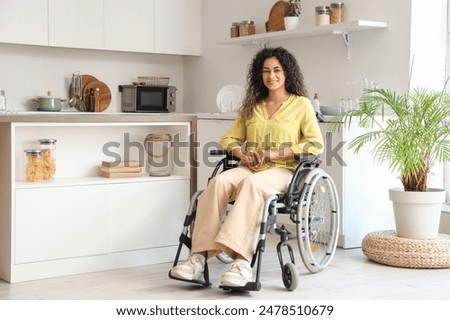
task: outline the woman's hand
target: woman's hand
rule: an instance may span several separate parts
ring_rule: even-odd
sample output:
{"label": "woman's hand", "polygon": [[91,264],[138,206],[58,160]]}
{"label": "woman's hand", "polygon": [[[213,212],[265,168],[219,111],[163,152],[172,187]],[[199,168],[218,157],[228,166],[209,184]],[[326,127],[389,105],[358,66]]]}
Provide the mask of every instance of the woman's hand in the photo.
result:
{"label": "woman's hand", "polygon": [[236,148],[232,150],[232,155],[237,157],[241,159],[245,166],[246,165],[250,170],[254,171],[264,166],[266,162],[265,161],[265,151],[261,149],[251,148],[247,150],[243,150],[240,148]]}
{"label": "woman's hand", "polygon": [[265,155],[264,150],[258,149],[252,149],[247,151],[247,159],[249,159],[248,163],[248,167],[253,171],[263,167],[265,164]]}

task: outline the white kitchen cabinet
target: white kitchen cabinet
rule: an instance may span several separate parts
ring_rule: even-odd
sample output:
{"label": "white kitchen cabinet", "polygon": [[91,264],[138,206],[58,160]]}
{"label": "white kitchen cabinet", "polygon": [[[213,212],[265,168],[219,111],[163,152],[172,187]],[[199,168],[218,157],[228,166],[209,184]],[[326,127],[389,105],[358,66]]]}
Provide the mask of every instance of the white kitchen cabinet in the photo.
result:
{"label": "white kitchen cabinet", "polygon": [[221,149],[219,142],[220,137],[225,134],[232,124],[234,120],[234,116],[226,116],[218,114],[217,115],[207,114],[199,114],[197,124],[197,134],[199,145],[197,153],[198,162],[197,177],[197,184],[198,190],[202,190],[206,187],[208,180],[212,173],[217,163],[221,160],[221,156],[213,156],[209,155],[209,150]]}
{"label": "white kitchen cabinet", "polygon": [[19,264],[58,259],[63,259],[108,253],[109,231],[108,223],[110,202],[105,196],[108,192],[108,186],[102,185],[92,185],[90,186],[50,187],[42,188],[17,188],[15,192],[15,221],[14,225],[15,241],[15,256],[14,263]]}
{"label": "white kitchen cabinet", "polygon": [[[195,151],[191,140],[196,130],[196,117],[188,115],[167,115],[63,114],[40,114],[0,115],[0,141],[5,150],[0,157],[0,278],[12,283],[35,279],[85,272],[168,262],[173,260],[190,197],[196,189],[196,168],[192,165]],[[113,161],[116,157],[141,160],[144,164],[146,160],[143,142],[148,133],[169,133],[173,138],[175,161],[173,174],[166,177],[153,177],[143,172],[142,177],[128,178],[99,178],[99,168],[102,161]],[[35,183],[24,182],[24,149],[37,147],[37,138],[56,138],[56,175],[54,179]]]}
{"label": "white kitchen cabinet", "polygon": [[[111,221],[110,230],[113,237],[111,237],[111,252],[122,252],[153,247],[172,247],[178,244],[178,236],[182,229],[184,215],[187,211],[189,200],[189,179],[181,179],[176,181],[160,179],[157,183],[137,183],[133,184],[131,189],[129,184],[119,184],[112,186],[110,191],[111,201]],[[135,203],[139,203],[139,205],[132,205]]]}
{"label": "white kitchen cabinet", "polygon": [[0,3],[0,11],[1,15],[0,22],[0,42],[19,44],[42,45],[48,45],[48,27],[47,0],[36,0],[32,1],[24,0],[2,0]]}
{"label": "white kitchen cabinet", "polygon": [[399,180],[397,174],[393,173],[384,165],[374,160],[369,148],[362,150],[356,155],[353,150],[348,150],[348,145],[352,139],[365,131],[355,124],[348,128],[341,128],[339,132],[327,133],[329,123],[321,123],[320,127],[325,141],[325,151],[321,158],[323,162],[321,168],[331,175],[336,185],[338,191],[341,213],[341,222],[339,236],[339,246],[346,248],[360,247],[362,240],[366,234],[375,231],[396,229],[392,209],[392,204],[388,197],[388,187],[399,186]]}
{"label": "white kitchen cabinet", "polygon": [[104,44],[106,50],[110,50],[134,52],[142,52],[151,53],[155,52],[154,35],[155,26],[154,25],[154,0],[129,0],[125,2],[122,0],[108,0],[104,2]]}
{"label": "white kitchen cabinet", "polygon": [[104,29],[103,0],[49,0],[49,17],[48,22],[49,30],[48,37],[50,46],[74,48],[95,49],[104,49]]}
{"label": "white kitchen cabinet", "polygon": [[155,0],[155,53],[171,54],[194,55],[202,55],[202,0]]}
{"label": "white kitchen cabinet", "polygon": [[126,2],[118,0],[80,0],[76,1],[66,0],[49,0],[49,45],[52,46],[91,49],[116,50],[120,51],[171,54],[190,55],[201,55],[202,49],[202,0],[131,0]]}

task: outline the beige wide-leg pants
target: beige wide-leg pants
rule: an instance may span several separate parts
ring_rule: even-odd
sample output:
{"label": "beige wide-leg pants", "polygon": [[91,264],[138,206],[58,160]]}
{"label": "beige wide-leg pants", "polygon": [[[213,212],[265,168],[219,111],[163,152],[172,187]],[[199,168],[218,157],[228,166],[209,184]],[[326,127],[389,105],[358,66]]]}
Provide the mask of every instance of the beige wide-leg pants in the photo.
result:
{"label": "beige wide-leg pants", "polygon": [[[245,167],[238,167],[223,172],[210,181],[207,187],[198,198],[197,210],[192,239],[192,253],[201,252],[207,252],[208,258],[215,256],[223,251],[235,260],[237,253],[250,262],[256,248],[264,203],[266,198],[270,195],[278,193],[285,193],[293,175],[292,171],[284,168],[273,168],[254,173]],[[222,220],[227,208],[228,203],[231,199],[235,201],[224,222]]]}

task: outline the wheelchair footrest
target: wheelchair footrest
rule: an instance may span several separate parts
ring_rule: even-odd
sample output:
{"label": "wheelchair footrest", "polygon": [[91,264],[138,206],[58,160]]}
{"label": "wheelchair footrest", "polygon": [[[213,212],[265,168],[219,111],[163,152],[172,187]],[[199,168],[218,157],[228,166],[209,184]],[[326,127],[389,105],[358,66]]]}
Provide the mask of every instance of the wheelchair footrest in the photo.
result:
{"label": "wheelchair footrest", "polygon": [[204,280],[188,280],[179,278],[172,276],[170,270],[169,272],[169,278],[180,281],[192,283],[202,285],[204,287],[210,288],[211,287],[211,283]]}
{"label": "wheelchair footrest", "polygon": [[244,286],[238,287],[230,286],[226,286],[220,285],[219,288],[229,291],[231,290],[236,291],[260,291],[261,287],[261,283],[259,282],[249,282]]}

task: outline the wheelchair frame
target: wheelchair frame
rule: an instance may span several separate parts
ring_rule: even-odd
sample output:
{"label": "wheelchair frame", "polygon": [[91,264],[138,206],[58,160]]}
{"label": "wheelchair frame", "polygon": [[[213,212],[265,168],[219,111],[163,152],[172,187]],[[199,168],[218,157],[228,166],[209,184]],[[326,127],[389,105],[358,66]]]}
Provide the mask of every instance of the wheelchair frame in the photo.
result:
{"label": "wheelchair frame", "polygon": [[[334,255],[337,246],[340,212],[336,187],[331,177],[319,168],[321,161],[318,156],[308,155],[295,155],[295,159],[300,162],[294,173],[286,193],[270,195],[264,203],[258,243],[251,264],[252,269],[256,265],[255,281],[248,282],[244,287],[218,286],[225,290],[257,291],[261,290],[260,273],[262,258],[262,254],[265,250],[266,235],[268,231],[281,237],[277,247],[277,253],[282,273],[282,281],[287,290],[293,291],[297,288],[299,281],[299,274],[296,268],[293,249],[288,240],[297,239],[301,258],[306,268],[313,273],[319,272],[329,265]],[[183,246],[191,250],[191,239],[189,235],[192,231],[196,213],[197,198],[204,190],[199,190],[192,196],[189,208],[183,226],[183,230],[179,238],[179,244],[173,265],[177,266]],[[209,179],[226,170],[236,167],[238,160],[223,150],[215,150],[211,154],[224,156],[216,166]],[[276,218],[277,214],[289,214],[291,221],[296,225],[296,233],[292,233],[283,225],[277,224]],[[210,287],[208,264],[205,262],[204,280],[185,280],[173,277],[169,270],[169,278],[200,284],[205,287]],[[289,255],[289,262],[284,263],[282,251],[285,247]],[[225,263],[231,262],[232,258],[218,256],[219,260]]]}

